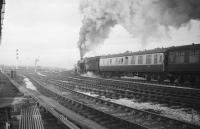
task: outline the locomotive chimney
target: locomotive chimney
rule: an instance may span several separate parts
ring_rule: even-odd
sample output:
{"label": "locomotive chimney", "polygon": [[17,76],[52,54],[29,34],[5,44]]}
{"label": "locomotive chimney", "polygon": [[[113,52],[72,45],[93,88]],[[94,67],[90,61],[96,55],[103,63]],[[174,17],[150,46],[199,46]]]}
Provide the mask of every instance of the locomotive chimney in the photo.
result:
{"label": "locomotive chimney", "polygon": [[80,46],[79,48],[80,56],[80,60],[84,59],[83,58],[83,50]]}

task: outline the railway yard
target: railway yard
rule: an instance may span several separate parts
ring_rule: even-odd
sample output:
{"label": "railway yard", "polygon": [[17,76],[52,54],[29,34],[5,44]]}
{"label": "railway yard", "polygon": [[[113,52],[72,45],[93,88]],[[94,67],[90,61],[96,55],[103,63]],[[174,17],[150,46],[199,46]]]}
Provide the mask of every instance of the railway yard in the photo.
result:
{"label": "railway yard", "polygon": [[200,90],[198,89],[155,84],[150,83],[115,79],[108,79],[97,77],[90,77],[86,75],[77,75],[71,72],[58,72],[56,73],[51,71],[45,72],[44,71],[36,72],[29,70],[20,70],[14,78],[11,78],[8,73],[1,73],[1,84],[10,83],[8,89],[3,89],[0,91],[8,90],[12,90],[13,94],[9,91],[7,96],[10,96],[9,101],[4,102],[2,101],[9,98],[4,95],[1,99],[3,108],[1,108],[4,114],[1,121],[2,128],[6,124],[13,128],[26,129],[54,129],[60,129],[64,128],[77,129],[199,129],[200,125]]}
{"label": "railway yard", "polygon": [[76,1],[56,0],[23,0],[17,1],[1,0],[0,5],[0,17],[1,21],[0,30],[0,129],[200,129],[200,27],[200,1],[196,0],[152,0],[148,1],[138,0],[74,0]]}

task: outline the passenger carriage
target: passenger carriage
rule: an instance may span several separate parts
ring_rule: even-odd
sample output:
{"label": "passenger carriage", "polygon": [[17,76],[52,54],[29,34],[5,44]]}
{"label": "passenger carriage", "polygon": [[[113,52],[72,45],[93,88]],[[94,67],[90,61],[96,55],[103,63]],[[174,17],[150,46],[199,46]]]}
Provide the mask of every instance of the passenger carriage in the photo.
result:
{"label": "passenger carriage", "polygon": [[181,83],[185,85],[191,85],[191,83],[195,85],[200,85],[200,44],[193,44],[191,45],[180,46],[165,48],[161,48],[150,50],[136,52],[111,55],[91,57],[88,57],[81,61],[79,64],[83,72],[91,71],[99,74],[105,77],[118,76],[133,76],[135,75],[144,77],[148,80],[154,79],[160,81],[168,80],[172,83]]}
{"label": "passenger carriage", "polygon": [[100,57],[99,68],[102,74],[104,75],[111,74],[111,76],[120,75],[120,76],[125,75],[134,75],[149,76],[155,74],[153,75],[158,75],[164,72],[165,71],[164,58],[165,49],[153,49],[155,50],[150,50],[146,51],[138,52],[123,54],[114,55],[110,56],[104,56]]}

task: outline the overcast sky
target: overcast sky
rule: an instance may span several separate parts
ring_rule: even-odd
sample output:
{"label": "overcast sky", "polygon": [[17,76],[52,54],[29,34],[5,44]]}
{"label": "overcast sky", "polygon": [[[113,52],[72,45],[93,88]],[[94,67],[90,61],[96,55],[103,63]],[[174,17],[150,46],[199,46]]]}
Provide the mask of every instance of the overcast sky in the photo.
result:
{"label": "overcast sky", "polygon": [[[3,29],[2,42],[0,46],[0,64],[10,65],[14,65],[16,61],[16,49],[19,49],[19,65],[34,65],[34,60],[39,57],[39,65],[44,66],[49,66],[67,68],[72,68],[73,66],[79,58],[79,53],[77,47],[77,43],[79,36],[79,31],[81,26],[82,16],[79,11],[79,0],[71,0],[73,1],[65,0],[6,0],[5,15]],[[170,28],[169,36],[164,37],[158,41],[150,42],[142,46],[138,41],[138,39],[131,35],[122,27],[118,25],[113,28],[112,29],[108,39],[106,39],[105,43],[99,47],[94,51],[87,54],[88,56],[95,55],[113,53],[123,52],[128,50],[130,51],[134,51],[159,47],[163,47],[172,46],[182,45],[194,43],[200,43],[200,23],[197,21],[191,21],[189,24],[179,29]]]}

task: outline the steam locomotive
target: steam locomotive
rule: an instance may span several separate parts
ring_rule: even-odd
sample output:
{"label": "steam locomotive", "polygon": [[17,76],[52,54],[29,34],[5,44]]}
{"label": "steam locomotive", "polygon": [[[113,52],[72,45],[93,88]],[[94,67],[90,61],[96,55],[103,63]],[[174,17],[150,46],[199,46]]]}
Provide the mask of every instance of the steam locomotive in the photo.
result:
{"label": "steam locomotive", "polygon": [[86,58],[78,61],[77,68],[77,72],[81,73],[85,73],[89,71],[93,72],[100,75],[104,77],[121,76],[136,76],[134,75],[145,77],[147,81],[152,79],[157,80],[161,82],[167,80],[173,83],[177,83],[185,85],[191,85],[196,86],[200,85],[200,44],[192,44],[190,45],[179,46],[173,47],[163,48],[148,50],[129,53],[129,52],[121,54],[110,55],[102,56],[98,56]]}

